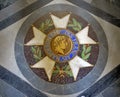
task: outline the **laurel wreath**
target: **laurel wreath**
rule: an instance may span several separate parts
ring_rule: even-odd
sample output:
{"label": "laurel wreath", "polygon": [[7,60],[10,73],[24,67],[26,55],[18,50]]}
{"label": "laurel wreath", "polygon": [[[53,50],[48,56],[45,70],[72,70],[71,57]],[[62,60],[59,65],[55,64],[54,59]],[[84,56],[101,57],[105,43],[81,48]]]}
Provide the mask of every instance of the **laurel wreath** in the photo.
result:
{"label": "laurel wreath", "polygon": [[[58,66],[58,63],[54,68],[53,72],[53,76],[59,75],[61,77],[65,77],[65,75],[69,75],[67,76],[72,77],[73,76],[72,71],[69,65],[66,65],[61,68]],[[61,73],[61,71],[62,71],[62,72]]]}
{"label": "laurel wreath", "polygon": [[83,48],[81,55],[82,59],[86,60],[87,62],[89,58],[91,54],[91,52],[92,46],[87,45],[83,45],[83,46],[82,50]]}
{"label": "laurel wreath", "polygon": [[80,31],[82,29],[82,25],[74,18],[73,17],[71,22],[70,20],[70,24],[69,22],[68,27],[70,27],[74,30],[76,31]]}
{"label": "laurel wreath", "polygon": [[53,26],[53,23],[51,19],[46,19],[45,21],[40,24],[39,29],[39,30],[43,32],[49,28],[49,27]]}
{"label": "laurel wreath", "polygon": [[32,45],[31,50],[33,54],[33,58],[34,58],[36,62],[40,60],[41,60],[42,56],[40,47],[38,46],[33,46]]}

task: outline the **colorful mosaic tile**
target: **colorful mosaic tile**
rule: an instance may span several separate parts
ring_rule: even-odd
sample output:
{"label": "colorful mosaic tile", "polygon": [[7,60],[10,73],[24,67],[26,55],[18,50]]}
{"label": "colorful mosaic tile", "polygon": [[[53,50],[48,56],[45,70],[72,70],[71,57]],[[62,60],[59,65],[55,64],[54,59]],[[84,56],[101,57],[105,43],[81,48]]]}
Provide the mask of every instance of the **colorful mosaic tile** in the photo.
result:
{"label": "colorful mosaic tile", "polygon": [[76,15],[70,12],[52,12],[50,13],[45,15],[39,18],[36,22],[32,24],[28,31],[28,32],[24,41],[24,53],[27,61],[30,67],[33,71],[35,73],[41,78],[45,80],[53,83],[62,84],[66,84],[74,82],[79,80],[86,76],[92,69],[96,63],[99,52],[99,43],[96,35],[93,29],[90,24],[79,16]]}

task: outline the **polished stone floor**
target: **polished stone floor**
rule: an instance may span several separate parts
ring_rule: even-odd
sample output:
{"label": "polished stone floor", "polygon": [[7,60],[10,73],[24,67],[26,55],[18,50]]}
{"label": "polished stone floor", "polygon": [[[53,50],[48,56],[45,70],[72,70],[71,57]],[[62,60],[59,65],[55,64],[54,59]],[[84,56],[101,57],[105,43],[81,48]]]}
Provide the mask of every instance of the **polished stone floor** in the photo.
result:
{"label": "polished stone floor", "polygon": [[3,4],[0,1],[0,66],[0,97],[120,97],[120,42],[120,15],[119,13],[120,9],[119,4],[111,3],[107,1],[101,0],[43,0],[45,1],[37,0],[5,0]]}

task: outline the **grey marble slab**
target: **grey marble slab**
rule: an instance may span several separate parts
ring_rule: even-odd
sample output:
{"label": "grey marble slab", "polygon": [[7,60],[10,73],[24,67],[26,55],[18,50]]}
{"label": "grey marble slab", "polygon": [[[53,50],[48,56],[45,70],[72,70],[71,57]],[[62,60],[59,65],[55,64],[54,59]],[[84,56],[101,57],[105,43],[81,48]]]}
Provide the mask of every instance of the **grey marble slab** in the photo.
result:
{"label": "grey marble slab", "polygon": [[21,92],[10,85],[6,83],[2,80],[0,78],[0,94],[1,96],[0,97],[25,97],[25,94],[21,93]]}
{"label": "grey marble slab", "polygon": [[120,97],[120,79],[118,80],[106,89],[102,92],[103,97]]}
{"label": "grey marble slab", "polygon": [[[101,9],[101,10],[105,11],[105,12],[117,17],[118,18],[120,18],[120,12],[119,14],[120,10],[120,7],[117,6],[111,2],[112,3],[108,2],[108,0],[96,0],[92,0],[92,3],[91,4],[97,8]],[[111,0],[109,0],[109,1],[113,1]],[[113,0],[114,1],[116,0]],[[120,2],[119,1],[119,3],[120,3]]]}

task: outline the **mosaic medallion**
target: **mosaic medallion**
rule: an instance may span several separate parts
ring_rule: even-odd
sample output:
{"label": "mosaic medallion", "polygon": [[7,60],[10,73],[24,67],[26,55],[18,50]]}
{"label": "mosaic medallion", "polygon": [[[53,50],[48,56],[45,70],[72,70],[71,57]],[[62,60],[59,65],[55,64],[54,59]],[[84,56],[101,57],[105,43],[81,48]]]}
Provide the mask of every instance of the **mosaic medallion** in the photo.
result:
{"label": "mosaic medallion", "polygon": [[55,30],[55,31],[47,35],[44,45],[44,49],[46,53],[46,55],[47,55],[52,59],[57,62],[63,62],[71,60],[77,53],[77,52],[79,49],[79,44],[77,39],[75,35],[66,30],[62,30],[58,29],[60,30]]}
{"label": "mosaic medallion", "polygon": [[86,11],[81,8],[69,5],[61,4],[47,6],[39,9],[35,11],[32,15],[27,18],[21,27],[17,35],[15,45],[15,57],[19,68],[26,79],[38,90],[50,93],[57,95],[65,95],[75,93],[77,93],[86,89],[92,85],[97,79],[101,74],[104,69],[105,66],[107,61],[108,51],[107,40],[104,32],[102,28],[96,20]]}
{"label": "mosaic medallion", "polygon": [[99,50],[99,43],[96,35],[89,23],[88,24],[85,20],[78,16],[70,12],[52,12],[54,13],[47,14],[39,18],[36,22],[32,24],[26,36],[24,50],[26,59],[29,64],[31,69],[41,78],[45,80],[53,83],[62,84],[72,83],[73,82],[81,79],[87,74],[91,71],[95,64],[98,56]]}

